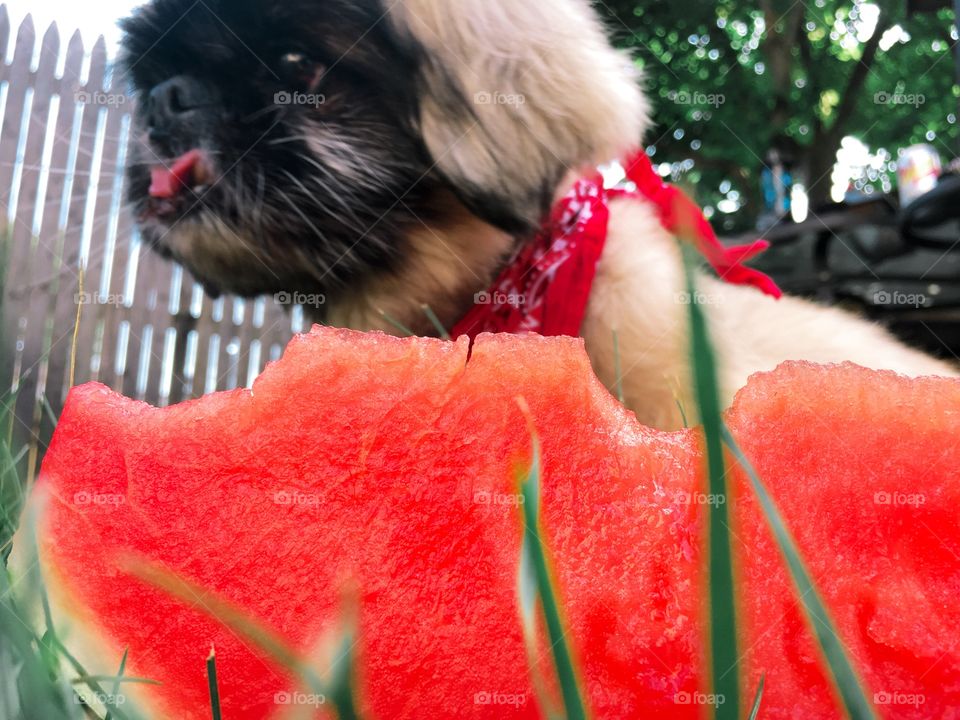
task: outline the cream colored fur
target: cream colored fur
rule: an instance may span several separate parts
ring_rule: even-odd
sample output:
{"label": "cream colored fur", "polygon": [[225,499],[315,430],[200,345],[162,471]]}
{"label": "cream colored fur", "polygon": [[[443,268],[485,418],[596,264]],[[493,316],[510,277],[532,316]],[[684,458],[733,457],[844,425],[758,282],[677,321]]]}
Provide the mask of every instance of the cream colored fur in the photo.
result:
{"label": "cream colored fur", "polygon": [[[524,193],[554,175],[559,165],[565,172],[607,161],[639,143],[648,123],[648,108],[630,64],[609,43],[587,0],[402,0],[391,8],[391,21],[427,49],[421,116],[426,142],[439,168],[454,184]],[[957,375],[957,368],[906,348],[881,328],[843,312],[791,298],[775,301],[750,288],[730,286],[705,275],[700,278],[700,297],[685,297],[677,243],[661,226],[652,207],[636,202],[619,202],[613,210],[607,247],[603,255],[582,334],[598,375],[611,388],[616,385],[613,334],[618,331],[626,403],[645,424],[670,430],[681,425],[679,406],[695,407],[690,397],[686,301],[699,301],[706,307],[720,361],[723,399],[728,404],[753,372],[773,369],[783,361],[803,359],[823,363],[847,361],[908,374]],[[342,319],[350,326],[387,328],[371,305],[388,305],[395,317],[413,321],[431,288],[467,288],[465,295],[487,288],[503,249],[502,236],[473,227],[466,238],[428,229],[416,235],[423,256],[411,260],[400,274],[379,284]],[[484,92],[524,98],[514,106],[474,102]],[[474,110],[466,114],[452,111],[449,104],[451,82]],[[404,289],[413,289],[413,297],[403,298]]]}
{"label": "cream colored fur", "polygon": [[706,275],[699,276],[699,292],[693,299],[686,293],[678,242],[663,229],[651,205],[621,200],[613,206],[608,238],[582,332],[596,372],[609,388],[616,385],[613,332],[618,332],[625,400],[644,424],[664,429],[682,428],[681,405],[692,415],[696,405],[691,396],[689,364],[688,302],[699,302],[708,317],[718,357],[723,402],[728,405],[753,372],[771,370],[786,360],[805,360],[820,363],[854,362],[866,367],[894,370],[907,375],[956,375],[956,368],[902,345],[881,327],[839,310],[788,297],[777,301],[749,287],[733,286]]}
{"label": "cream colored fur", "polygon": [[[648,122],[648,104],[637,88],[634,66],[628,57],[612,49],[589,3],[576,0],[405,0],[391,5],[391,19],[402,33],[410,33],[428,51],[422,81],[421,122],[424,139],[441,172],[455,184],[463,183],[496,191],[504,187],[513,194],[535,192],[546,178],[558,182],[565,173],[592,160],[613,158],[636,144]],[[450,112],[451,82],[468,105],[462,112]]]}

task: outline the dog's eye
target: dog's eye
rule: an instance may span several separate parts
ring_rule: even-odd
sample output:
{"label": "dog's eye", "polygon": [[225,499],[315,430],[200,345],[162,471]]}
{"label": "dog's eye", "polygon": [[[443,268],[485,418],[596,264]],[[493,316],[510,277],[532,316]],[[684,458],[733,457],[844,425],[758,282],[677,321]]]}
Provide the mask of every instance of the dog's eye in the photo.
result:
{"label": "dog's eye", "polygon": [[325,66],[320,62],[313,59],[305,53],[297,51],[287,53],[281,56],[279,65],[280,69],[280,76],[283,81],[298,88],[309,90],[313,90],[317,88],[326,70]]}

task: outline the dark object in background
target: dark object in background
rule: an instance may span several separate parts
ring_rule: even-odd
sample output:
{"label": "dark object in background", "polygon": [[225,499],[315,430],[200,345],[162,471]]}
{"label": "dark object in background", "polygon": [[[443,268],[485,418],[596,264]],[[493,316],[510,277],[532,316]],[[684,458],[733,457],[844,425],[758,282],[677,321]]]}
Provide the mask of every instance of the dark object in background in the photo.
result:
{"label": "dark object in background", "polygon": [[901,234],[910,246],[921,248],[928,248],[945,252],[953,252],[960,243],[960,175],[949,175],[941,178],[936,187],[907,206],[900,212],[900,224]]}
{"label": "dark object in background", "polygon": [[772,276],[786,292],[814,299],[826,304],[847,306],[883,323],[904,340],[948,359],[960,357],[960,176],[944,175],[936,189],[902,209],[893,197],[885,196],[823,207],[802,224],[786,221],[764,234],[773,247],[754,264]]}
{"label": "dark object in background", "polygon": [[907,5],[909,14],[928,12],[934,12],[940,9],[951,7],[953,0],[908,0]]}

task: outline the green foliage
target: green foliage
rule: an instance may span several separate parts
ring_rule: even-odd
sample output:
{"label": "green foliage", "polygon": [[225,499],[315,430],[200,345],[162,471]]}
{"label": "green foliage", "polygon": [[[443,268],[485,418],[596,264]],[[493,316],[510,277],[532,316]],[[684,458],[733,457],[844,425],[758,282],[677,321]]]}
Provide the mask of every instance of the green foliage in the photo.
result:
{"label": "green foliage", "polygon": [[[715,720],[738,720],[740,716],[740,690],[738,634],[732,545],[728,505],[727,472],[722,440],[722,420],[717,367],[705,316],[699,304],[695,302],[689,304],[691,335],[691,358],[694,371],[696,395],[704,432],[706,469],[710,495],[715,501],[708,504],[708,567],[710,622],[710,649],[712,692],[719,700],[714,713]],[[698,296],[693,273],[694,264],[688,260],[685,266],[687,287],[690,297]]]}
{"label": "green foliage", "polygon": [[[749,479],[751,486],[793,579],[797,597],[803,607],[847,715],[853,720],[871,720],[876,717],[858,673],[837,633],[835,625],[789,529],[764,484],[724,423],[720,404],[715,357],[704,312],[697,303],[690,303],[692,361],[699,407],[703,425],[710,493],[717,497],[727,498],[726,465],[724,446],[728,447]],[[709,579],[712,670],[715,694],[727,700],[715,709],[715,720],[739,717],[739,692],[740,656],[737,650],[737,632],[731,550],[733,532],[726,509],[728,502],[713,503],[709,517]],[[758,716],[765,684],[765,675],[761,680],[750,714],[751,719]],[[696,295],[692,263],[686,262],[687,288],[692,297]]]}
{"label": "green foliage", "polygon": [[213,720],[222,720],[222,713],[220,700],[215,651],[212,649],[207,661],[207,673],[211,710]]}
{"label": "green foliage", "polygon": [[[655,105],[655,125],[647,139],[656,161],[672,164],[673,179],[696,187],[699,202],[713,209],[724,199],[743,208],[731,216],[718,213],[712,218],[721,230],[729,232],[751,226],[761,210],[760,175],[769,150],[775,148],[795,161],[815,200],[829,197],[831,166],[843,136],[855,135],[875,151],[885,147],[895,158],[897,149],[918,142],[932,142],[944,157],[952,158],[958,150],[958,92],[954,84],[952,12],[907,17],[904,0],[879,0],[880,16],[874,34],[868,38],[864,21],[865,3],[839,0],[793,3],[786,0],[761,0],[752,2],[683,0],[667,3],[639,3],[635,0],[600,0],[596,1],[619,45],[631,51],[644,71],[646,88]],[[880,42],[887,30],[900,24],[911,39],[888,47]],[[889,167],[884,173],[864,175],[863,186],[878,190],[891,181]]]}
{"label": "green foliage", "polygon": [[759,716],[765,685],[765,676],[762,676],[758,688],[751,710],[749,717],[749,720],[757,720]]}
{"label": "green foliage", "polygon": [[[350,598],[344,620],[327,636],[323,637],[315,652],[308,658],[291,646],[284,637],[225,598],[195,583],[148,560],[130,556],[125,563],[125,570],[146,583],[181,601],[192,604],[197,597],[204,597],[203,609],[208,615],[257,647],[296,677],[300,685],[322,704],[329,701],[339,720],[360,720],[356,699],[356,672],[357,624],[355,609],[356,599]],[[210,690],[212,714],[218,712],[220,707],[216,673],[215,654],[207,662],[208,683]],[[312,718],[313,710],[306,704],[302,709]],[[323,656],[322,661],[316,660],[314,656]]]}
{"label": "green foliage", "polygon": [[[521,506],[523,525],[523,539],[520,562],[519,591],[524,634],[531,660],[535,658],[539,644],[537,606],[540,610],[546,627],[557,680],[560,688],[564,709],[562,714],[548,711],[548,716],[572,720],[583,720],[588,716],[572,653],[567,640],[568,633],[563,620],[560,600],[551,574],[546,544],[540,522],[540,511],[542,464],[540,442],[526,403],[520,405],[527,416],[533,440],[533,456],[529,470],[520,481],[520,492],[524,500]],[[538,690],[544,706],[549,706],[549,700],[541,689],[542,681],[537,677]],[[536,662],[531,662],[531,672],[537,674]]]}
{"label": "green foliage", "polygon": [[[99,718],[106,720],[137,720],[143,716],[128,703],[120,685],[128,683],[153,683],[149,679],[124,677],[125,653],[118,676],[104,677],[90,675],[57,636],[37,558],[33,516],[24,517],[24,530],[18,537],[21,569],[16,573],[0,564],[0,717],[15,720],[38,718],[45,720],[83,720]],[[35,619],[35,609],[42,611],[42,623]],[[103,683],[111,687],[109,693]]]}

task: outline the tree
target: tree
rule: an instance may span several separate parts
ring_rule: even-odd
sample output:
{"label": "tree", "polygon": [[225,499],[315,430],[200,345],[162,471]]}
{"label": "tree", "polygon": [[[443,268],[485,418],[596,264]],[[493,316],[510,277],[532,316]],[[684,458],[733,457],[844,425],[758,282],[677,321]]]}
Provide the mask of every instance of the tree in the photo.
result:
{"label": "tree", "polygon": [[[958,39],[950,10],[908,17],[904,0],[842,1],[757,0],[753,2],[685,0],[641,4],[634,0],[597,0],[619,45],[631,51],[644,71],[646,88],[655,103],[655,127],[649,139],[655,161],[670,162],[673,178],[694,185],[700,202],[709,207],[741,211],[713,218],[727,232],[750,228],[762,208],[759,177],[771,149],[792,160],[816,204],[830,198],[832,168],[843,137],[852,134],[874,148],[886,148],[895,159],[896,149],[918,142],[930,142],[951,159],[960,149],[957,119],[958,96],[951,53]],[[892,163],[859,179],[868,192],[891,185]]]}

